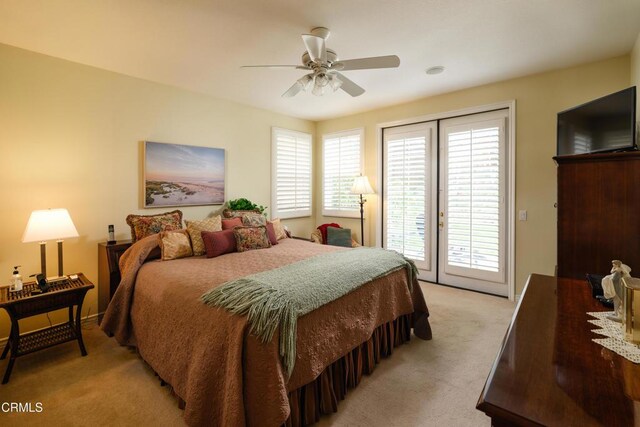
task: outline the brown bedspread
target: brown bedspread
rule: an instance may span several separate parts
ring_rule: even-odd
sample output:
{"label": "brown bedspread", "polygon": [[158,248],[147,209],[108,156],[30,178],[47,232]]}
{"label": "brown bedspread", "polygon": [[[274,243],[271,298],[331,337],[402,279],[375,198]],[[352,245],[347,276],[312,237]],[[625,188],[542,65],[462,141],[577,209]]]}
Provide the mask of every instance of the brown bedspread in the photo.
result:
{"label": "brown bedspread", "polygon": [[140,354],[162,379],[171,384],[176,394],[185,401],[185,420],[189,425],[252,426],[279,426],[287,419],[289,412],[287,393],[313,381],[327,366],[370,337],[375,327],[405,314],[414,313],[415,334],[424,339],[431,339],[427,308],[420,287],[416,285],[410,294],[404,269],[364,285],[355,291],[300,318],[298,322],[297,355],[295,367],[290,379],[286,378],[279,359],[277,333],[271,343],[263,344],[249,330],[246,317],[232,315],[222,309],[203,304],[199,297],[208,290],[229,280],[288,264],[321,253],[342,249],[287,238],[272,248],[241,253],[234,253],[211,259],[195,257],[171,261],[150,261],[138,268],[149,252],[158,245],[158,237],[150,236],[133,245],[121,260],[122,281],[105,314],[101,326],[104,331],[115,336],[120,344],[136,346]]}

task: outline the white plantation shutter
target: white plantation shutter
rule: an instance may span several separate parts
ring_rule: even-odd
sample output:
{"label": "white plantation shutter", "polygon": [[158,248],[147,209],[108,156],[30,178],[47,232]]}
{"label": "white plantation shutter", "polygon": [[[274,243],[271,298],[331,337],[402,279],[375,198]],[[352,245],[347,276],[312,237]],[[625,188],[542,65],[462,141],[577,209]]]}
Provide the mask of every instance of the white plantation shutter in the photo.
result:
{"label": "white plantation shutter", "polygon": [[396,251],[415,261],[416,265],[420,270],[420,278],[435,281],[436,251],[431,249],[436,245],[436,221],[434,216],[436,187],[436,145],[432,139],[438,126],[435,122],[407,125],[383,129],[383,247]]}
{"label": "white plantation shutter", "polygon": [[[502,170],[503,164],[503,122],[499,120],[490,120],[466,125],[449,127],[445,130],[446,168],[447,179],[445,191],[446,233],[447,238],[445,271],[452,274],[458,274],[465,268],[465,276],[498,281],[504,280],[504,266],[502,261],[504,248],[504,182]],[[473,269],[478,273],[468,273]]]}
{"label": "white plantation shutter", "polygon": [[349,193],[355,178],[361,174],[362,168],[363,144],[363,129],[356,130],[327,135],[323,135],[323,215],[330,216],[348,216],[359,217],[359,196]]}
{"label": "white plantation shutter", "polygon": [[273,128],[272,135],[272,217],[289,218],[311,216],[312,184],[312,140],[309,134],[277,128]]}

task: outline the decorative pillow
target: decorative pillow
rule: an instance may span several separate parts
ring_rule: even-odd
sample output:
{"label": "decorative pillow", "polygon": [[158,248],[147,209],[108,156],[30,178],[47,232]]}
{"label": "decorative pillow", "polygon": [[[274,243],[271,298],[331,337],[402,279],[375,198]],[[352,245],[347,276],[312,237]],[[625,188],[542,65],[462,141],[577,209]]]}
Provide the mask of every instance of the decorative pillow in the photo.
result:
{"label": "decorative pillow", "polygon": [[203,231],[201,234],[206,250],[206,254],[207,258],[211,258],[236,251],[236,241],[233,228],[225,230],[213,232]]}
{"label": "decorative pillow", "polygon": [[191,239],[194,255],[198,256],[205,254],[205,248],[201,233],[205,231],[213,232],[222,230],[221,217],[218,215],[202,220],[189,221],[185,220],[187,230]]}
{"label": "decorative pillow", "polygon": [[244,226],[255,226],[266,225],[266,218],[264,215],[260,214],[250,213],[252,214],[246,214],[242,216],[242,221]]}
{"label": "decorative pillow", "polygon": [[311,234],[310,238],[311,242],[319,244],[323,244],[322,235],[320,231],[321,230],[315,229]]}
{"label": "decorative pillow", "polygon": [[242,226],[243,225],[242,220],[239,216],[235,218],[231,219],[222,219],[222,230],[231,229],[232,229],[238,226]]}
{"label": "decorative pillow", "polygon": [[278,240],[284,239],[287,238],[287,234],[279,218],[276,218],[271,220],[272,225],[273,224],[277,239]]}
{"label": "decorative pillow", "polygon": [[266,226],[246,227],[242,226],[232,229],[236,240],[236,247],[238,252],[242,252],[257,249],[268,248],[272,246],[267,235]]}
{"label": "decorative pillow", "polygon": [[347,247],[351,248],[352,246],[351,230],[350,229],[331,227],[327,227],[327,244],[329,245]]}
{"label": "decorative pillow", "polygon": [[228,218],[241,217],[247,214],[256,213],[260,213],[259,211],[255,210],[238,210],[224,209],[222,213],[222,214],[224,218]]}
{"label": "decorative pillow", "polygon": [[272,223],[268,221],[267,221],[266,225],[267,235],[271,244],[272,245],[274,245],[279,244],[278,243],[274,227]]}
{"label": "decorative pillow", "polygon": [[137,215],[131,214],[126,217],[126,222],[131,228],[132,241],[135,242],[147,236],[165,231],[172,231],[182,229],[182,213],[179,209],[174,211],[153,215]]}
{"label": "decorative pillow", "polygon": [[189,236],[186,230],[180,230],[178,231],[163,231],[160,235],[161,258],[163,261],[177,259],[192,256],[193,252],[191,246]]}

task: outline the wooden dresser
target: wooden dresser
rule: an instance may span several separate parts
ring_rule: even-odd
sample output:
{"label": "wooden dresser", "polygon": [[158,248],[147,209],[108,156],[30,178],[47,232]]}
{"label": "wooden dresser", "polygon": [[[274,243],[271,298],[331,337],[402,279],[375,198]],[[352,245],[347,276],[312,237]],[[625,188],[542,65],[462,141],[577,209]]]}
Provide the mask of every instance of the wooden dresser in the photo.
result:
{"label": "wooden dresser", "polygon": [[631,152],[592,154],[558,157],[554,158],[558,165],[557,180],[558,186],[557,258],[558,276],[583,279],[587,273],[607,274],[611,268],[611,261],[615,259],[621,260],[635,271],[640,271],[640,151]]}
{"label": "wooden dresser", "polygon": [[120,257],[132,244],[130,240],[125,241],[118,241],[112,245],[105,242],[98,243],[98,305],[99,321],[101,321],[103,314],[107,307],[120,282],[121,278],[118,266]]}
{"label": "wooden dresser", "polygon": [[587,311],[606,311],[590,294],[590,289],[585,280],[565,279],[534,274],[530,277],[476,407],[491,417],[493,426],[532,426],[536,425],[557,426],[640,426],[640,367],[593,342],[592,338],[602,337],[590,332],[597,327],[587,322]]}

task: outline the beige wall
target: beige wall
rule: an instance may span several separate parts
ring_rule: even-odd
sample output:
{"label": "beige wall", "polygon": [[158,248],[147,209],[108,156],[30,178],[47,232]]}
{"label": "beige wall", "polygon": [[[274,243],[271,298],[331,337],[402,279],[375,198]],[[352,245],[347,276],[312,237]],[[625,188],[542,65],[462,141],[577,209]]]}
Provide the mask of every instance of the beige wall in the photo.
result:
{"label": "beige wall", "polygon": [[[6,46],[0,46],[0,174],[1,179],[0,264],[0,284],[9,284],[13,265],[20,264],[23,275],[39,272],[39,249],[37,243],[22,244],[21,239],[30,212],[35,209],[63,207],[68,209],[80,234],[80,238],[70,239],[64,242],[66,272],[82,271],[97,284],[97,243],[106,240],[107,224],[114,224],[118,240],[130,237],[124,218],[130,213],[152,214],[171,209],[140,209],[140,141],[147,140],[224,148],[227,156],[226,173],[226,199],[246,197],[259,204],[270,206],[270,159],[271,126],[275,126],[314,133],[314,122],[291,118],[163,85],[125,76]],[[314,223],[313,218],[285,221],[297,234],[308,235]],[[182,208],[186,219],[203,219],[218,206]],[[56,274],[57,267],[55,242],[49,242],[47,259],[49,274]],[[91,290],[86,299],[83,315],[96,313],[97,290]],[[8,336],[9,320],[4,310],[0,310],[0,337]],[[23,331],[48,324],[45,316],[21,325]],[[58,313],[54,321],[62,318]]]}
{"label": "beige wall", "polygon": [[[516,210],[527,209],[529,219],[525,222],[516,221],[516,294],[520,293],[527,277],[531,272],[553,274],[556,261],[556,167],[552,159],[556,149],[556,113],[562,110],[629,86],[630,63],[629,55],[580,66],[496,83],[423,99],[417,101],[318,123],[316,140],[321,142],[322,134],[361,127],[365,127],[365,172],[371,179],[375,190],[381,185],[377,174],[377,160],[378,156],[376,124],[516,99]],[[375,244],[375,227],[378,196],[370,196],[366,208],[365,238],[368,244]],[[322,217],[321,212],[321,201],[320,192],[316,191],[316,216],[318,224],[326,222],[337,222],[359,232],[359,220]],[[316,145],[316,179],[318,183],[321,176],[321,143]],[[425,84],[429,84],[429,78],[425,76]]]}

